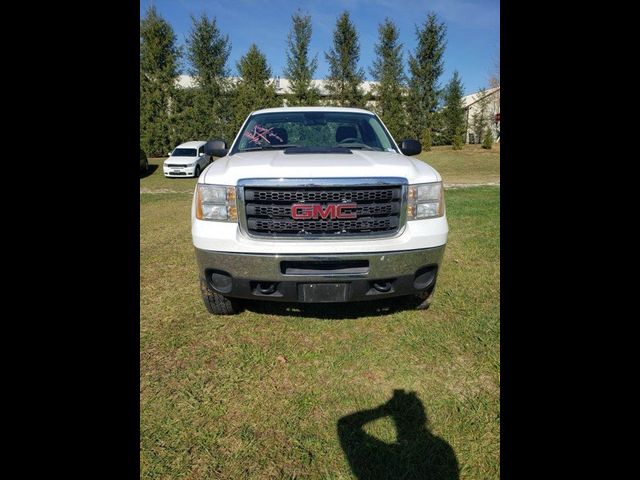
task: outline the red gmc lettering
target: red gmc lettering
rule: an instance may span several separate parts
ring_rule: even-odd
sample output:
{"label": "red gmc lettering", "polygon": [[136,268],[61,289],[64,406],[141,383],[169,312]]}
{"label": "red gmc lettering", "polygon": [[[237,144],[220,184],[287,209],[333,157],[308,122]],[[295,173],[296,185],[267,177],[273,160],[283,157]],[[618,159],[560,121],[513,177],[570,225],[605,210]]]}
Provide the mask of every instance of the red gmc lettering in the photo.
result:
{"label": "red gmc lettering", "polygon": [[336,218],[345,219],[355,219],[356,215],[355,211],[348,213],[343,213],[343,209],[355,209],[358,205],[354,203],[344,203],[336,205]]}
{"label": "red gmc lettering", "polygon": [[324,209],[321,204],[294,204],[291,208],[291,215],[293,219],[299,220],[316,219],[320,218],[325,219],[356,219],[356,212],[344,212],[344,210],[357,208],[357,204],[353,203],[341,203],[339,204],[328,204]]}

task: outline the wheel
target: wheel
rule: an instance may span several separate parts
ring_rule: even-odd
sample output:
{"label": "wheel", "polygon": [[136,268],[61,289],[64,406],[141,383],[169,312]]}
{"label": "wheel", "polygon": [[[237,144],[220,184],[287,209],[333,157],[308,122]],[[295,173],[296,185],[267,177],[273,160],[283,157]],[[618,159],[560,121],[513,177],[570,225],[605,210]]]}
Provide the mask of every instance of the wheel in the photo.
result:
{"label": "wheel", "polygon": [[195,169],[194,176],[196,178],[200,176],[200,174],[201,170],[199,165],[197,165]]}
{"label": "wheel", "polygon": [[146,174],[149,170],[149,165],[148,160],[145,160],[144,166],[144,170],[143,170]]}
{"label": "wheel", "polygon": [[238,300],[228,298],[212,290],[204,280],[200,279],[200,287],[203,300],[208,312],[212,314],[221,315],[232,315],[238,313],[240,310],[240,305]]}
{"label": "wheel", "polygon": [[432,288],[420,294],[415,295],[414,297],[417,304],[414,309],[421,310],[427,310],[430,306],[433,300],[435,289],[435,284]]}

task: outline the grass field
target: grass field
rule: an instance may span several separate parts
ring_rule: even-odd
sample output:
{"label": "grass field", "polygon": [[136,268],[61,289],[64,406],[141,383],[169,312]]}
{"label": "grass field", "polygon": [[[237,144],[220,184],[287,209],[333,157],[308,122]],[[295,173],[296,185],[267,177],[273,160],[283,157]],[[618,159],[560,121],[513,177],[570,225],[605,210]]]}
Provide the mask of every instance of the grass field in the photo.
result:
{"label": "grass field", "polygon": [[482,149],[480,145],[465,145],[462,151],[454,151],[450,146],[432,147],[432,151],[420,153],[417,157],[434,167],[442,176],[445,184],[470,184],[499,183],[500,177],[500,144],[496,143],[490,150]]}
{"label": "grass field", "polygon": [[[155,190],[165,193],[140,193],[140,264],[141,478],[168,479],[313,478],[332,479],[365,478],[375,467],[387,472],[378,478],[411,478],[411,465],[430,471],[435,479],[499,479],[500,378],[499,319],[499,187],[491,186],[449,190],[446,195],[450,235],[433,305],[426,311],[406,310],[401,302],[296,308],[254,303],[236,317],[218,317],[207,314],[199,294],[197,272],[189,227],[190,193],[166,193],[167,190],[192,192],[194,179],[154,179],[158,171],[141,181],[141,192]],[[425,155],[446,163],[448,154],[435,151]]]}

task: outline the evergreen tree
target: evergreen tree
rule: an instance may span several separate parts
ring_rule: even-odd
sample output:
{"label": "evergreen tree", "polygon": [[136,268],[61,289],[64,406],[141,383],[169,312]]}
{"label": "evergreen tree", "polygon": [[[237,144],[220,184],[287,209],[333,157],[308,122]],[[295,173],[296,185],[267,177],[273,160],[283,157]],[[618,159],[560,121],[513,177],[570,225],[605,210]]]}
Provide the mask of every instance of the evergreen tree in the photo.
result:
{"label": "evergreen tree", "polygon": [[204,14],[199,18],[192,17],[192,29],[187,40],[187,57],[190,63],[189,73],[193,76],[198,88],[194,90],[195,99],[192,108],[185,113],[193,128],[192,139],[198,139],[222,138],[228,141],[236,132],[230,131],[231,109],[229,98],[230,85],[227,79],[229,72],[226,64],[231,48],[228,36],[221,33],[214,18],[210,20]]}
{"label": "evergreen tree", "polygon": [[415,54],[409,54],[409,61],[410,76],[409,85],[409,93],[407,105],[407,111],[409,118],[408,130],[415,139],[427,128],[434,130],[434,113],[438,110],[441,93],[438,81],[443,71],[443,56],[445,48],[445,42],[446,28],[444,23],[439,23],[435,14],[430,13],[421,28],[416,28],[417,44]]}
{"label": "evergreen tree", "polygon": [[287,46],[288,44],[287,59],[287,64],[283,73],[288,79],[290,83],[290,88],[292,92],[289,97],[289,104],[296,106],[308,106],[317,105],[319,94],[312,81],[313,75],[317,68],[317,56],[309,61],[309,47],[312,33],[311,16],[303,16],[299,11],[292,15],[292,28],[288,35]]}
{"label": "evergreen tree", "polygon": [[492,132],[490,128],[488,128],[485,135],[483,140],[482,147],[484,149],[491,149],[493,144],[493,136]]}
{"label": "evergreen tree", "polygon": [[481,143],[484,137],[485,131],[488,125],[486,112],[488,103],[488,99],[485,88],[481,88],[476,96],[476,102],[477,106],[472,117],[472,130],[473,128],[476,143]]}
{"label": "evergreen tree", "polygon": [[277,97],[275,87],[270,80],[271,74],[271,70],[267,63],[266,57],[258,48],[255,44],[252,44],[247,53],[240,60],[237,64],[238,72],[241,78],[237,84],[234,93],[234,115],[233,130],[237,132],[246,118],[252,111],[264,108],[280,106],[282,104]]}
{"label": "evergreen tree", "polygon": [[176,107],[171,103],[175,90],[175,81],[177,77],[177,65],[180,56],[180,52],[176,45],[176,37],[170,25],[158,14],[153,6],[148,9],[145,18],[140,21],[140,120],[141,146],[149,156],[163,156],[174,147],[174,136],[171,126],[172,109]]}
{"label": "evergreen tree", "polygon": [[358,67],[358,63],[360,55],[360,49],[357,32],[354,25],[350,19],[349,13],[345,10],[338,19],[333,34],[333,48],[325,56],[328,63],[330,72],[327,81],[326,87],[332,98],[332,104],[348,107],[365,107],[366,99],[360,87],[365,75],[364,70]]}
{"label": "evergreen tree", "polygon": [[462,133],[460,134],[455,136],[453,140],[452,145],[453,150],[462,150],[463,146],[463,142],[464,142]]}
{"label": "evergreen tree", "polygon": [[177,88],[172,99],[175,104],[175,111],[171,119],[172,127],[175,133],[174,144],[175,145],[196,139],[207,139],[199,134],[200,126],[196,119],[197,115],[196,110],[199,97],[199,88]]}
{"label": "evergreen tree", "polygon": [[223,36],[217,25],[215,17],[210,20],[204,13],[200,18],[192,17],[192,28],[187,41],[188,52],[187,57],[191,65],[189,72],[194,78],[198,86],[202,88],[213,87],[219,87],[221,79],[227,77],[229,73],[226,64],[231,49],[228,35]]}
{"label": "evergreen tree", "polygon": [[463,86],[457,71],[454,71],[452,78],[445,88],[444,97],[444,109],[442,113],[443,121],[443,139],[446,144],[454,144],[457,138],[464,133],[465,121],[465,112],[462,100],[463,94]]}
{"label": "evergreen tree", "polygon": [[403,66],[402,44],[398,42],[399,32],[396,25],[387,17],[384,22],[379,25],[379,41],[375,48],[377,57],[370,71],[373,79],[379,83],[373,88],[378,100],[375,108],[376,112],[381,118],[396,141],[401,141],[405,134],[406,124],[404,104],[405,83],[406,79]]}
{"label": "evergreen tree", "polygon": [[422,146],[422,150],[425,151],[429,151],[431,150],[432,142],[432,135],[431,131],[429,127],[426,127],[419,138]]}

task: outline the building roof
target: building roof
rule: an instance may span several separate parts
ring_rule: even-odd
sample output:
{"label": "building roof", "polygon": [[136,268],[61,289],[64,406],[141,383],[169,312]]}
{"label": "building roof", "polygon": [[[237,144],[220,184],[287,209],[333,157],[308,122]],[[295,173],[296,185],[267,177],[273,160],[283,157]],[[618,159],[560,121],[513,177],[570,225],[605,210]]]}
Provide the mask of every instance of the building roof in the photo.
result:
{"label": "building roof", "polygon": [[[291,93],[291,87],[289,79],[280,77],[273,77],[269,80],[273,82],[276,88],[276,93],[281,94],[286,94]],[[179,75],[176,81],[176,86],[183,88],[193,88],[197,86],[194,78],[188,75]],[[327,81],[323,79],[315,79],[311,81],[318,90],[321,95],[329,95],[326,87]],[[378,82],[365,81],[360,85],[365,93],[369,93]],[[236,82],[240,80],[240,77],[228,77],[232,82]]]}
{"label": "building roof", "polygon": [[[484,98],[480,96],[480,90],[471,94],[462,97],[462,101],[465,108],[469,107],[478,101],[482,98]],[[485,90],[486,94],[485,96],[489,96],[495,93],[500,90],[500,86],[496,86],[498,87],[490,88]]]}

